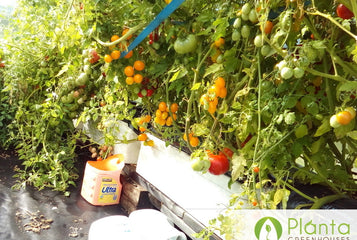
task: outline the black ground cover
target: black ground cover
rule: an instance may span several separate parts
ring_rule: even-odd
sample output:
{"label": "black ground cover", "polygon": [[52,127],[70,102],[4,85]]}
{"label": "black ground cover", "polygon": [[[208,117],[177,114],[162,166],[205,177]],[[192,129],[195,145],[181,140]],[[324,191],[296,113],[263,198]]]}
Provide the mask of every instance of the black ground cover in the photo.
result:
{"label": "black ground cover", "polygon": [[5,151],[0,148],[0,240],[37,240],[48,239],[52,240],[79,239],[87,239],[90,226],[92,222],[103,217],[111,215],[126,215],[125,211],[119,205],[105,206],[94,206],[85,201],[80,195],[81,185],[84,170],[85,156],[80,156],[78,165],[80,177],[77,182],[77,186],[70,189],[71,194],[68,198],[62,193],[53,191],[49,189],[39,191],[30,187],[20,190],[13,190],[11,189],[17,179],[13,178],[15,166],[20,166],[21,164],[14,151]]}

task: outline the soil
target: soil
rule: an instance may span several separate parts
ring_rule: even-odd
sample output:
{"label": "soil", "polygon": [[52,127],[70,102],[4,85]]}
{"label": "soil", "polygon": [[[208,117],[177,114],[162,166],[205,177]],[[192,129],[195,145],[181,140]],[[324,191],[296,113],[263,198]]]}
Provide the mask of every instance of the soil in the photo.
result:
{"label": "soil", "polygon": [[80,174],[80,178],[77,182],[77,186],[69,189],[71,193],[69,197],[64,196],[63,193],[54,191],[47,189],[39,191],[29,186],[24,189],[16,190],[11,189],[17,180],[13,176],[15,173],[14,169],[21,165],[21,161],[17,157],[15,151],[0,149],[0,239],[13,240],[36,240],[49,239],[53,240],[80,239],[88,239],[88,234],[91,223],[96,220],[111,215],[128,215],[120,205],[102,206],[93,206],[81,197],[80,193],[81,187],[81,181],[83,177],[85,162],[85,155],[80,156],[78,165]]}

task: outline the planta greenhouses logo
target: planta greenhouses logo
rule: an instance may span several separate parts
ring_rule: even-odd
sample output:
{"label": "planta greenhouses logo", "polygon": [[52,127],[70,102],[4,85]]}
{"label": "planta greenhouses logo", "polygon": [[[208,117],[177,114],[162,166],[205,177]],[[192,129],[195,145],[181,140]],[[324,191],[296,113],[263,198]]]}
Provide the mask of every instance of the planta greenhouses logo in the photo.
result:
{"label": "planta greenhouses logo", "polygon": [[258,240],[279,240],[282,235],[282,226],[280,222],[276,219],[272,217],[263,217],[256,223],[254,231],[256,236]]}

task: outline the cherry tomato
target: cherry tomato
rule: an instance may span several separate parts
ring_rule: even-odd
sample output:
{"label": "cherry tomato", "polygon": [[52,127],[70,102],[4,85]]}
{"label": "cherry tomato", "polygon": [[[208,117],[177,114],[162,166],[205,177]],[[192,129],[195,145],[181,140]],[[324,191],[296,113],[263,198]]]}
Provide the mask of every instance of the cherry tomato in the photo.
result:
{"label": "cherry tomato", "polygon": [[126,66],[124,70],[124,74],[128,77],[132,77],[134,74],[134,68],[131,66]]}
{"label": "cherry tomato", "polygon": [[211,154],[208,158],[211,164],[208,170],[211,174],[216,175],[220,175],[226,173],[229,169],[229,163],[228,158],[224,155],[215,155]]}
{"label": "cherry tomato", "polygon": [[214,44],[215,44],[216,47],[220,47],[224,45],[225,43],[225,39],[221,37],[219,39],[215,40]]}
{"label": "cherry tomato", "polygon": [[146,133],[142,133],[138,135],[138,140],[141,141],[146,141],[148,138]]}
{"label": "cherry tomato", "polygon": [[117,35],[113,35],[111,38],[111,42],[113,42],[119,39],[120,37]]}
{"label": "cherry tomato", "polygon": [[179,107],[177,103],[172,103],[170,107],[170,111],[173,113],[176,113],[177,112]]}
{"label": "cherry tomato", "polygon": [[191,137],[189,140],[190,145],[193,147],[197,147],[198,146],[200,142],[198,138],[199,137]]}
{"label": "cherry tomato", "polygon": [[274,25],[271,21],[267,20],[269,21],[266,21],[264,25],[264,29],[263,29],[265,34],[267,35],[270,34]]}
{"label": "cherry tomato", "polygon": [[131,85],[134,83],[134,78],[132,77],[127,77],[126,80],[126,84]]}
{"label": "cherry tomato", "polygon": [[260,171],[259,166],[258,168],[257,166],[253,168],[253,172],[256,173],[258,173]]}
{"label": "cherry tomato", "polygon": [[164,102],[160,102],[159,105],[159,107],[158,107],[161,112],[165,112],[167,107],[167,104]]}
{"label": "cherry tomato", "polygon": [[136,61],[135,61],[133,66],[135,70],[140,71],[144,70],[145,66],[145,63],[142,61],[138,60]]}
{"label": "cherry tomato", "polygon": [[154,91],[153,89],[146,89],[147,93],[147,97],[149,97],[153,95]]}
{"label": "cherry tomato", "polygon": [[113,60],[111,56],[107,54],[107,55],[104,56],[104,61],[107,63],[113,62],[111,61]]}
{"label": "cherry tomato", "polygon": [[120,58],[120,51],[116,50],[115,50],[111,53],[110,57],[111,55],[111,58],[115,60]]}
{"label": "cherry tomato", "polygon": [[350,19],[354,16],[353,12],[344,5],[343,4],[339,4],[336,9],[336,12],[339,17],[343,19]]}
{"label": "cherry tomato", "polygon": [[342,125],[345,125],[349,124],[352,119],[352,114],[351,116],[350,112],[346,111],[342,111],[336,114],[336,119],[338,123]]}
{"label": "cherry tomato", "polygon": [[218,77],[215,81],[215,85],[219,88],[221,88],[225,87],[225,81],[223,77]]}
{"label": "cherry tomato", "polygon": [[143,76],[140,74],[135,74],[134,77],[134,82],[137,83],[141,83],[143,79]]}

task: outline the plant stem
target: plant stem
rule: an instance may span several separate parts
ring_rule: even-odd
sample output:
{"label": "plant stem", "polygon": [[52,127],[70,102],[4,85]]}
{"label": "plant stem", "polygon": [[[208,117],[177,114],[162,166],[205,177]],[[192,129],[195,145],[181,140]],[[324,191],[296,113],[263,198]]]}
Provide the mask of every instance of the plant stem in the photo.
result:
{"label": "plant stem", "polygon": [[112,42],[104,42],[99,39],[100,38],[94,37],[93,37],[97,42],[103,46],[107,47],[115,45],[127,39],[128,37],[136,32],[144,26],[144,23],[141,23],[134,27],[130,28],[128,32],[124,35],[118,39]]}
{"label": "plant stem", "polygon": [[357,41],[357,35],[355,35],[349,31],[345,28],[339,23],[330,15],[329,14],[325,14],[317,10],[313,11],[315,12],[306,12],[309,14],[313,15],[317,15],[323,17],[327,19],[349,35],[356,41]]}
{"label": "plant stem", "polygon": [[316,76],[319,76],[330,79],[340,82],[347,82],[348,80],[338,75],[333,75],[325,73],[315,70],[311,68],[305,68],[304,70]]}
{"label": "plant stem", "polygon": [[[188,102],[187,110],[186,114],[185,129],[185,133],[187,137],[187,145],[190,150],[191,152],[192,150],[192,149],[190,145],[188,137],[189,135],[191,112],[192,114],[192,106],[194,99],[195,91],[193,90],[191,90],[190,96]],[[208,57],[211,52],[211,51],[213,48],[213,46],[211,46],[201,61],[202,49],[201,51],[202,46],[200,44],[198,54],[198,61],[196,69],[194,69],[194,78],[192,84],[193,87],[196,83],[198,78],[199,70],[207,57]]]}
{"label": "plant stem", "polygon": [[311,209],[318,209],[322,207],[324,205],[328,203],[330,203],[342,198],[346,198],[346,196],[342,194],[338,194],[334,195],[331,195],[320,198],[315,200],[314,203],[311,207]]}
{"label": "plant stem", "polygon": [[308,200],[312,202],[314,202],[317,200],[307,195],[291,185],[286,181],[284,184],[289,188],[301,196]]}
{"label": "plant stem", "polygon": [[[258,120],[257,133],[257,137],[254,150],[253,157],[253,164],[254,164],[258,161],[256,161],[260,138],[261,128],[261,81],[262,83],[261,72],[260,54],[258,51],[257,55],[258,63],[257,62],[258,74],[258,91],[257,110]],[[256,189],[256,194],[260,196],[261,194],[261,187],[260,189]],[[255,187],[255,178],[253,173],[253,183]],[[259,182],[260,180],[260,170],[259,172]],[[261,160],[259,163],[259,168],[261,164]]]}

